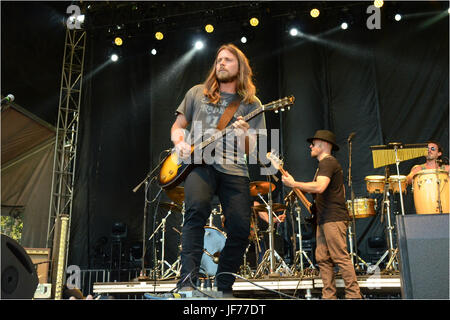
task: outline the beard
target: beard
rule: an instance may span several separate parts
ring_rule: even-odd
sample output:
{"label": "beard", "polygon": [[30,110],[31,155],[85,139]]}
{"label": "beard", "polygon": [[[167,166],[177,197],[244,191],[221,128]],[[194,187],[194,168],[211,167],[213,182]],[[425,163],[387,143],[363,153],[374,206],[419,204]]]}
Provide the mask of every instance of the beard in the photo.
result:
{"label": "beard", "polygon": [[216,72],[216,77],[219,82],[223,83],[227,83],[232,82],[236,80],[238,75],[236,74],[232,75],[227,71],[220,71]]}

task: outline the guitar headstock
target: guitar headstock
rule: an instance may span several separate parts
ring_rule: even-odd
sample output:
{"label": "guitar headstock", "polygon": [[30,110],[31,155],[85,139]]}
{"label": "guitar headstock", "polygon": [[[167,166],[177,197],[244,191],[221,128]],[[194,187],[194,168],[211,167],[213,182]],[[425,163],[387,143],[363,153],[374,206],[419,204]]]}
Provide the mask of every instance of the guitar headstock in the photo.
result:
{"label": "guitar headstock", "polygon": [[278,170],[283,167],[283,162],[279,157],[276,152],[272,150],[272,151],[267,153],[266,155],[267,159],[269,159],[274,167]]}
{"label": "guitar headstock", "polygon": [[291,105],[293,105],[295,100],[294,96],[291,95],[291,96],[280,99],[269,103],[263,106],[264,111],[275,111],[277,114],[279,110],[284,112],[286,107],[289,111]]}

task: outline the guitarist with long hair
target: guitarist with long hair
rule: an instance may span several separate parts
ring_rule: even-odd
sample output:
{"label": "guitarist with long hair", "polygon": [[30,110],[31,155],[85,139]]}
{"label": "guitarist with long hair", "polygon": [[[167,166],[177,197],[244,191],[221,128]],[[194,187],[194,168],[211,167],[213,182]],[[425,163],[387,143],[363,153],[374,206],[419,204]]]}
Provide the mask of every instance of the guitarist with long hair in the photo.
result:
{"label": "guitarist with long hair", "polygon": [[[242,51],[232,44],[226,44],[219,48],[213,65],[205,82],[190,89],[176,111],[176,119],[171,128],[171,138],[177,152],[178,157],[184,161],[192,161],[192,145],[198,132],[213,131],[220,125],[224,126],[229,122],[236,132],[237,139],[224,138],[214,145],[214,150],[203,153],[201,161],[195,160],[196,165],[187,175],[184,181],[185,201],[185,218],[182,232],[181,277],[177,285],[179,291],[192,289],[198,277],[204,243],[204,227],[211,212],[211,201],[214,195],[217,195],[221,203],[227,231],[227,239],[219,258],[215,281],[217,288],[227,296],[232,295],[232,286],[236,278],[228,273],[236,273],[241,265],[248,242],[250,227],[251,203],[249,174],[246,160],[249,153],[256,149],[256,130],[266,128],[264,115],[260,114],[247,122],[242,119],[262,104],[255,95],[256,89],[252,79],[253,74],[248,60]],[[186,129],[190,125],[190,133],[186,135]]]}
{"label": "guitarist with long hair", "polygon": [[298,182],[286,171],[282,177],[282,181],[286,186],[299,189],[304,192],[315,194],[316,217],[316,245],[315,256],[323,282],[322,299],[337,299],[336,290],[334,266],[338,266],[345,284],[345,299],[362,299],[353,264],[347,249],[346,235],[350,218],[345,203],[345,191],[343,183],[343,170],[337,159],[330,152],[339,150],[334,133],[327,130],[318,130],[312,138],[306,139],[310,144],[311,156],[318,160],[318,167],[315,177],[312,182]]}

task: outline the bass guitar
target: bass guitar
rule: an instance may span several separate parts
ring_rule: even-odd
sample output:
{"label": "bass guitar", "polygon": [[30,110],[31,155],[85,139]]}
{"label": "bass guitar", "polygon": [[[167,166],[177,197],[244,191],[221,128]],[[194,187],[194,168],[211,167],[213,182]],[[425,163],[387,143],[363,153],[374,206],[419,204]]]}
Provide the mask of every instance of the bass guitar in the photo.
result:
{"label": "bass guitar", "polygon": [[[164,189],[170,189],[175,187],[183,181],[187,175],[194,167],[196,165],[193,160],[194,151],[200,152],[209,145],[225,136],[227,133],[232,132],[231,125],[221,130],[219,130],[208,138],[196,144],[191,145],[191,155],[187,159],[192,161],[184,161],[178,157],[178,155],[174,148],[172,149],[170,154],[164,159],[161,165],[158,182],[159,186]],[[243,117],[243,121],[248,121],[262,113],[268,111],[276,111],[293,105],[295,100],[294,96],[289,96],[266,104],[259,107]]]}

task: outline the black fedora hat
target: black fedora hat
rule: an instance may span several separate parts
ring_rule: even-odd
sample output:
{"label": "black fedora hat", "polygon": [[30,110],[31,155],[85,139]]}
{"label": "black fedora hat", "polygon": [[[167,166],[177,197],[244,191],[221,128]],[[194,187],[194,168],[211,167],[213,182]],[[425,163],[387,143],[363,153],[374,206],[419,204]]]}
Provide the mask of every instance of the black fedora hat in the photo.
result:
{"label": "black fedora hat", "polygon": [[334,133],[328,130],[317,130],[314,136],[315,137],[309,138],[307,140],[310,144],[315,139],[323,140],[332,144],[332,150],[337,151],[339,150],[339,146],[336,144],[336,140],[335,135]]}

